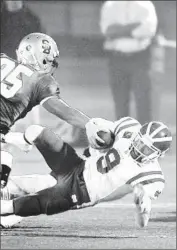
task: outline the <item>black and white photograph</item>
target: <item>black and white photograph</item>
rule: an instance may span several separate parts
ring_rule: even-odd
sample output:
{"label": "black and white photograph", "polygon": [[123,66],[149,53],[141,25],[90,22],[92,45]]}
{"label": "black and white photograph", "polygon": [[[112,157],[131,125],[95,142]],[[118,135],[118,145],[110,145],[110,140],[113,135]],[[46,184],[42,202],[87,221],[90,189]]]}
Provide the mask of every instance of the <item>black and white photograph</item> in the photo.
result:
{"label": "black and white photograph", "polygon": [[0,249],[176,249],[176,1],[52,1],[33,0],[15,1],[1,0],[1,56],[0,125],[0,175],[1,179],[0,230]]}

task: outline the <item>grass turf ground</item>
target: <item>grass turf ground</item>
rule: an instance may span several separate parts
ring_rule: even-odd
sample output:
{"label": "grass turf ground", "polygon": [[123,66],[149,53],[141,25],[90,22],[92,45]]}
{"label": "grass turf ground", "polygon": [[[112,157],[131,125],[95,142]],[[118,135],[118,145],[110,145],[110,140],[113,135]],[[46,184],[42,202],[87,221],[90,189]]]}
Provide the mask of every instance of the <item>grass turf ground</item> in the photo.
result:
{"label": "grass turf ground", "polygon": [[71,211],[58,215],[48,217],[44,216],[26,218],[18,225],[14,229],[1,230],[1,249],[82,249],[176,249],[176,207],[172,205],[168,207],[162,206],[154,207],[153,210],[152,217],[147,228],[145,229],[141,229],[136,226],[135,221],[134,211],[133,207],[124,205],[124,206],[99,207],[82,209],[84,210]]}

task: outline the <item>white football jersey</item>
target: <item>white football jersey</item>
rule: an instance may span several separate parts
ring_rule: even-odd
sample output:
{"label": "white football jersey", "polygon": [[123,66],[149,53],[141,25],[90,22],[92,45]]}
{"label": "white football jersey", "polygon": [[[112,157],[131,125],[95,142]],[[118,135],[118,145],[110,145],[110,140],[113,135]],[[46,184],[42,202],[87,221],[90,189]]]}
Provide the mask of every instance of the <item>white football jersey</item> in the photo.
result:
{"label": "white football jersey", "polygon": [[139,164],[130,156],[129,152],[129,148],[131,144],[132,140],[139,130],[141,126],[139,122],[134,119],[130,117],[126,117],[114,123],[114,127],[115,141],[113,145],[110,149],[105,152],[100,151],[92,149],[90,153],[91,153],[91,157],[87,158],[84,173],[84,177],[89,195],[92,203],[96,203],[104,200],[108,201],[118,199],[133,191],[133,187],[140,182],[143,185],[146,192],[151,199],[155,199],[162,191],[164,187],[164,177],[161,169],[159,164],[157,160],[149,163]]}

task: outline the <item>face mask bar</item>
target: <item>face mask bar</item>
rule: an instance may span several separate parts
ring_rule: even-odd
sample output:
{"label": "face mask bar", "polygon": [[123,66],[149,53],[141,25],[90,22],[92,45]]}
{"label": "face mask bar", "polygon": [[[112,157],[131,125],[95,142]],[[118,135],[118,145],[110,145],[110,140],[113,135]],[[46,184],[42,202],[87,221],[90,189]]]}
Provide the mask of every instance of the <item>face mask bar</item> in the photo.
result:
{"label": "face mask bar", "polygon": [[138,156],[134,158],[136,161],[145,162],[153,160],[161,155],[161,151],[157,149],[157,148],[152,145],[152,142],[150,138],[146,136],[142,136],[140,133],[134,138],[131,149],[130,151],[134,150],[134,155]]}

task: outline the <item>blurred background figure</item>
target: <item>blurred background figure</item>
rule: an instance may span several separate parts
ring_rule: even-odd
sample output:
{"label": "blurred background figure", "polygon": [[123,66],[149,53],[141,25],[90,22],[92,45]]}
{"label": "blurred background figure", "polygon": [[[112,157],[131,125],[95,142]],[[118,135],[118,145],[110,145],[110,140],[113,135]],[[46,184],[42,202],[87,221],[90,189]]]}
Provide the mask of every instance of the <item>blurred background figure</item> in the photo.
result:
{"label": "blurred background figure", "polygon": [[3,1],[1,9],[2,13],[1,14],[1,52],[6,54],[11,57],[15,59],[16,57],[16,49],[18,45],[22,38],[30,33],[35,32],[42,32],[44,31],[40,22],[40,18],[39,18],[32,12],[30,8],[27,7],[25,1]]}
{"label": "blurred background figure", "polygon": [[115,109],[116,119],[130,115],[130,106],[132,94],[133,92],[135,101],[136,113],[136,118],[142,123],[149,122],[152,118],[152,84],[149,72],[151,60],[151,47],[153,43],[153,40],[156,34],[157,26],[158,22],[155,7],[151,1],[107,1],[102,4],[101,12],[100,25],[101,31],[105,38],[104,47],[108,54],[110,75],[110,84],[115,105]]}

